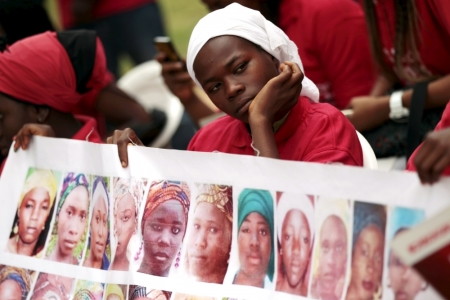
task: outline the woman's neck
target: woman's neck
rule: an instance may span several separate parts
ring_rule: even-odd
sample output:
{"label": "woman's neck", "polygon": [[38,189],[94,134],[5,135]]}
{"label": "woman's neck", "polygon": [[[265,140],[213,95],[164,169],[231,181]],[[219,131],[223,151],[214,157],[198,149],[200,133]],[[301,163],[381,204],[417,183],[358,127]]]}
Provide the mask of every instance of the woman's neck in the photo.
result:
{"label": "woman's neck", "polygon": [[266,275],[265,273],[260,274],[253,276],[246,274],[241,269],[237,274],[233,283],[236,284],[242,285],[246,285],[264,288],[264,279]]}
{"label": "woman's neck", "polygon": [[37,243],[37,241],[34,242],[29,244],[23,243],[18,234],[17,235],[11,238],[9,243],[9,247],[8,247],[11,251],[12,252],[19,254],[28,256],[32,256]]}
{"label": "woman's neck", "polygon": [[278,290],[292,294],[298,295],[302,295],[303,279],[299,281],[299,282],[297,285],[293,286],[291,286],[289,282],[287,277],[284,277],[284,278],[281,283],[279,289],[277,286],[277,290]]}
{"label": "woman's neck", "polygon": [[162,270],[152,270],[151,266],[145,260],[145,256],[138,271],[139,272],[147,274],[152,275],[163,277],[168,277],[169,273],[170,267],[166,269]]}
{"label": "woman's neck", "polygon": [[101,269],[102,265],[102,259],[97,259],[93,254],[91,249],[87,258],[83,264],[83,266],[94,268]]}
{"label": "woman's neck", "polygon": [[69,264],[75,264],[76,266],[77,262],[75,258],[74,258],[72,253],[71,253],[68,255],[65,254],[61,252],[60,248],[58,246],[58,240],[57,242],[54,250],[49,257],[49,259],[54,261],[61,262]]}
{"label": "woman's neck", "polygon": [[129,261],[126,256],[127,255],[116,255],[111,265],[111,268],[109,269],[116,270],[121,270],[125,271],[128,270],[129,266]]}
{"label": "woman's neck", "polygon": [[225,276],[226,274],[227,269],[223,270],[218,270],[216,271],[212,274],[207,274],[206,276],[200,277],[197,278],[198,281],[209,283],[215,283],[222,284]]}
{"label": "woman's neck", "polygon": [[66,138],[70,139],[83,127],[82,123],[78,120],[71,114],[59,112],[54,110],[52,110],[48,117],[47,124],[51,126],[55,133],[55,136],[59,138]]}

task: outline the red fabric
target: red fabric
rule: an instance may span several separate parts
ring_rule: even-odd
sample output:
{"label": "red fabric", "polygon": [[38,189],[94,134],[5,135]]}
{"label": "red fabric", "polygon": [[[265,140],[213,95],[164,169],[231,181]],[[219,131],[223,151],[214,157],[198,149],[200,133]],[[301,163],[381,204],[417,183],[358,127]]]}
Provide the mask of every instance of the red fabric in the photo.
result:
{"label": "red fabric", "polygon": [[[441,76],[450,74],[450,1],[446,0],[416,0],[415,2],[419,18],[418,22],[421,40],[418,47],[422,62],[421,67],[423,70],[427,70],[430,75]],[[393,66],[394,56],[394,51],[393,46],[395,35],[394,31],[395,27],[394,0],[378,0],[375,6],[378,22],[378,26],[385,55],[385,61],[391,66]],[[408,60],[405,56],[403,60],[404,66],[408,66]],[[411,76],[415,75],[411,69]],[[403,83],[408,85],[408,82]]]}
{"label": "red fabric", "polygon": [[375,76],[362,6],[352,0],[283,0],[280,6],[279,25],[296,44],[304,67],[305,73],[318,87],[320,91],[320,101],[329,103],[342,110],[347,106],[352,97],[364,95],[368,95],[375,81]]}
{"label": "red fabric", "polygon": [[[155,2],[155,0],[97,0],[94,7],[93,11],[93,15],[94,19],[102,18],[105,17],[137,8],[146,4]],[[65,29],[70,28],[76,25],[74,21],[71,7],[73,0],[59,0],[59,8],[63,26]]]}
{"label": "red fabric", "polygon": [[[97,130],[97,125],[95,119],[94,119],[90,117],[80,115],[76,115],[75,118],[81,122],[83,123],[83,127],[72,137],[72,139],[77,140],[87,141],[95,143],[103,143],[103,142]],[[5,158],[1,164],[0,167],[0,175],[2,174],[4,166],[7,160],[7,158]]]}
{"label": "red fabric", "polygon": [[[450,127],[450,100],[449,102],[446,106],[440,121],[435,128],[435,131],[437,131]],[[421,148],[422,144],[420,144],[410,157],[407,164],[407,168],[405,168],[409,171],[416,171],[416,168],[413,162],[420,148]],[[445,175],[450,175],[450,166],[446,168],[442,174]]]}
{"label": "red fabric", "polygon": [[[290,112],[285,122],[275,134],[275,138],[281,159],[299,161],[317,162],[321,163],[338,162],[348,165],[363,166],[363,159],[360,143],[354,128],[344,115],[333,107],[327,104],[311,103],[307,97],[300,97],[298,103]],[[244,123],[229,116],[225,116],[200,129],[193,138],[188,146],[188,150],[194,151],[211,152],[216,151],[233,154],[254,155],[254,152],[250,145],[252,140]]]}
{"label": "red fabric", "polygon": [[33,36],[14,43],[8,50],[0,54],[0,92],[4,93],[14,98],[30,103],[40,105],[46,105],[62,112],[68,113],[81,100],[81,96],[76,91],[76,83],[75,74],[71,63],[66,51],[56,38],[56,34],[51,32],[46,33]]}

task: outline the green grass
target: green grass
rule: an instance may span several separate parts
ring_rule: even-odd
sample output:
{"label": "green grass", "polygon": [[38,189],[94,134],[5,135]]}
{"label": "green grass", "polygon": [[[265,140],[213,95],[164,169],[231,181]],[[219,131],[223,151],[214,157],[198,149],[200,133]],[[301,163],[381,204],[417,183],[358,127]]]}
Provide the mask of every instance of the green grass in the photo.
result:
{"label": "green grass", "polygon": [[[164,18],[166,31],[168,35],[172,38],[175,47],[181,56],[185,58],[191,32],[196,24],[207,12],[206,6],[201,3],[201,0],[159,0],[158,2]],[[61,28],[57,7],[56,0],[46,0],[44,2],[51,18],[57,29]],[[121,62],[120,67],[121,73],[124,73],[133,67],[133,63],[129,57],[124,56]]]}

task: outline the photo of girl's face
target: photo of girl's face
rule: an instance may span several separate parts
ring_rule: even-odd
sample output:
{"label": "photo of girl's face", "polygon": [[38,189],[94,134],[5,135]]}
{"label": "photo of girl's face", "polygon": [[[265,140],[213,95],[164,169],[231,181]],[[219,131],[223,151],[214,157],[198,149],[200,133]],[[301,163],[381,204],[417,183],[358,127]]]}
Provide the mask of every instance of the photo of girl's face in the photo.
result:
{"label": "photo of girl's face", "polygon": [[91,238],[90,243],[91,251],[96,260],[101,260],[103,256],[106,246],[108,235],[108,213],[106,203],[105,204],[106,199],[93,199],[95,202],[93,209],[90,225],[91,234]]}
{"label": "photo of girl's face", "polygon": [[67,255],[72,255],[73,251],[81,239],[87,224],[86,220],[89,210],[89,194],[86,187],[80,185],[73,189],[67,197],[61,208],[58,218],[58,247],[62,254]]}
{"label": "photo of girl's face", "polygon": [[303,278],[309,262],[310,244],[311,243],[309,226],[305,215],[300,210],[292,209],[287,213],[283,223],[281,240],[282,258],[282,266],[290,286],[296,286]]}
{"label": "photo of girl's face", "polygon": [[395,253],[391,252],[389,257],[388,268],[390,285],[394,293],[395,300],[411,300],[415,299],[416,295],[422,290],[426,287],[426,283],[422,277],[414,269],[409,266],[405,265],[398,257]]}
{"label": "photo of girl's face", "polygon": [[117,240],[116,256],[121,256],[126,254],[127,247],[132,235],[134,234],[137,227],[136,218],[136,208],[134,200],[130,193],[128,193],[118,202],[115,214],[115,232]]}
{"label": "photo of girl's face", "polygon": [[27,193],[22,200],[21,204],[18,211],[19,222],[18,227],[18,233],[22,242],[29,244],[33,243],[37,241],[45,225],[45,223],[50,213],[50,197],[47,189],[40,187],[36,187]]}
{"label": "photo of girl's face", "polygon": [[168,200],[158,206],[143,222],[143,228],[144,252],[143,264],[149,266],[151,274],[161,276],[169,270],[173,260],[180,247],[186,229],[185,226],[186,219],[183,206],[178,200]]}
{"label": "photo of girl's face", "polygon": [[359,235],[353,250],[352,265],[352,275],[350,285],[354,287],[355,294],[358,296],[358,299],[373,299],[373,297],[380,287],[383,267],[384,235],[377,226],[369,225],[362,230]]}
{"label": "photo of girl's face", "polygon": [[252,212],[246,216],[238,232],[238,246],[240,266],[241,271],[248,275],[259,275],[267,273],[270,256],[272,248],[270,230],[267,222],[258,212]]}

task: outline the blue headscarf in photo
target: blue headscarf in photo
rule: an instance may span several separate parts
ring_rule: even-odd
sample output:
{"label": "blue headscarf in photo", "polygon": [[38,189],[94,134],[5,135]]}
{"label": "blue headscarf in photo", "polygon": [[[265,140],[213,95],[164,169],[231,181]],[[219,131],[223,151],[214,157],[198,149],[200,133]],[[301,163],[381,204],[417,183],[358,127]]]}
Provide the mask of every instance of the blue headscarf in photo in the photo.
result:
{"label": "blue headscarf in photo", "polygon": [[265,190],[248,189],[244,189],[239,195],[238,204],[238,231],[242,224],[245,219],[250,213],[255,212],[259,213],[266,221],[269,227],[271,240],[271,250],[269,263],[267,273],[267,275],[271,281],[273,280],[274,270],[274,208],[273,199],[269,191]]}
{"label": "blue headscarf in photo", "polygon": [[384,236],[385,235],[386,219],[386,214],[385,207],[381,205],[369,203],[355,201],[354,206],[353,238],[352,243],[352,249],[354,249],[357,240],[362,230],[368,226],[372,225],[378,228]]}

